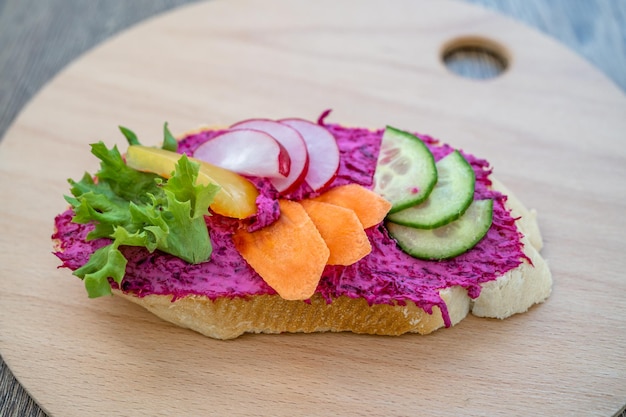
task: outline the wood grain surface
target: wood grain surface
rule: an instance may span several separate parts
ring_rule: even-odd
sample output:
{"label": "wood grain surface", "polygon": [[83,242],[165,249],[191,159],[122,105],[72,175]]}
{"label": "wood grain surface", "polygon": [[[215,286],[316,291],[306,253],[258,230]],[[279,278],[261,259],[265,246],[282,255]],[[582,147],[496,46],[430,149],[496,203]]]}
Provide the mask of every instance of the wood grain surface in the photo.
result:
{"label": "wood grain surface", "polygon": [[[1,220],[0,353],[20,381],[49,415],[195,415],[214,414],[328,415],[413,415],[417,412],[439,415],[614,415],[626,403],[626,330],[623,269],[626,160],[626,99],[616,84],[626,85],[608,65],[605,69],[615,83],[563,46],[505,18],[459,3],[423,1],[308,2],[224,0],[187,7],[146,23],[111,40],[66,68],[26,106],[4,137],[0,152],[0,191],[4,201]],[[50,253],[51,218],[64,207],[65,179],[96,167],[85,151],[87,143],[99,139],[119,142],[116,126],[122,122],[156,143],[163,120],[182,131],[202,123],[226,123],[253,116],[282,117],[292,115],[313,117],[326,107],[334,107],[333,121],[370,126],[396,125],[425,132],[491,160],[500,178],[530,206],[539,209],[547,256],[555,277],[554,294],[548,303],[504,322],[469,318],[457,327],[426,337],[377,338],[345,334],[249,336],[227,343],[213,341],[164,323],[118,299],[86,300],[80,282],[61,269]],[[512,58],[509,70],[492,81],[477,82],[452,75],[440,62],[441,48],[451,39],[473,34],[499,42]],[[21,394],[15,383],[1,390],[0,415],[43,415],[43,411]],[[27,100],[38,88],[36,81],[20,94],[3,86],[13,100]],[[134,15],[138,19],[176,4],[165,1]],[[12,119],[21,105],[2,105],[4,121]],[[100,40],[115,31],[102,14]],[[91,35],[91,43],[75,38],[75,51],[99,42]],[[13,2],[1,2],[3,20]],[[501,2],[501,7],[515,10],[515,2]]]}

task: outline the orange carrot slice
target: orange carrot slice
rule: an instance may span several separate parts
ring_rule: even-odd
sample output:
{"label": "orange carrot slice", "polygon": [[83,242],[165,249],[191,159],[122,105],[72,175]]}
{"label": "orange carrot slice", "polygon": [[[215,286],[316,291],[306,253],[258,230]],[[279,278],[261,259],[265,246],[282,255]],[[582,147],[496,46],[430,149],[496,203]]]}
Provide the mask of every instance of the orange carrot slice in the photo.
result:
{"label": "orange carrot slice", "polygon": [[237,231],[233,236],[235,247],[249,264],[282,298],[289,300],[302,300],[310,298],[314,293],[328,259],[330,252],[320,233],[301,204],[285,200],[279,200],[281,215],[277,221],[267,227],[251,233],[244,230]]}
{"label": "orange carrot slice", "polygon": [[351,209],[355,212],[362,224],[363,228],[367,229],[382,222],[391,207],[391,203],[371,190],[357,184],[348,184],[333,188],[313,199]]}
{"label": "orange carrot slice", "polygon": [[356,214],[353,210],[336,205],[312,200],[304,200],[300,202],[319,231],[330,251],[329,258],[327,262],[328,265],[350,265],[358,261],[371,252],[371,246],[362,224]]}

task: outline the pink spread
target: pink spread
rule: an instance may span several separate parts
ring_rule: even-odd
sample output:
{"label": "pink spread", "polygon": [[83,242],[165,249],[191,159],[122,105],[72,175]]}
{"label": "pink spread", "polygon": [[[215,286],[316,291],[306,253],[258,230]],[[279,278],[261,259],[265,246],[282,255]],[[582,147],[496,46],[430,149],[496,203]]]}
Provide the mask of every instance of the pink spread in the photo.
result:
{"label": "pink spread", "polygon": [[[450,321],[446,306],[438,293],[442,289],[458,285],[467,289],[470,297],[475,298],[480,294],[481,284],[493,280],[519,265],[525,257],[522,251],[521,235],[515,225],[515,220],[504,206],[506,197],[488,188],[491,183],[488,177],[491,172],[487,161],[462,152],[473,167],[476,174],[475,199],[494,199],[493,224],[487,235],[473,249],[453,259],[442,261],[426,261],[413,258],[399,249],[382,224],[366,230],[372,245],[372,252],[360,261],[350,266],[327,266],[316,291],[329,302],[340,296],[364,298],[371,304],[402,304],[410,300],[430,314],[435,305],[441,309],[445,324],[449,327]],[[216,215],[207,218],[213,250],[210,260],[201,264],[193,265],[173,256],[136,247],[120,248],[129,262],[120,288],[141,297],[149,294],[172,295],[175,299],[191,295],[201,295],[213,299],[221,297],[242,297],[276,293],[245,261],[234,247],[231,238],[233,232],[239,227],[255,230],[272,222],[278,216],[277,193],[268,181],[256,178],[252,180],[262,193],[257,200],[259,210],[255,217],[243,222]],[[337,139],[341,155],[340,170],[331,187],[355,182],[371,189],[373,176],[383,131],[344,127],[337,125],[325,125]],[[85,264],[93,251],[109,243],[107,239],[85,242],[85,236],[93,226],[71,223],[73,212],[68,210],[55,218],[56,231],[52,237],[60,242],[56,255],[63,262],[62,266],[74,270]],[[191,154],[197,146],[219,133],[219,131],[207,131],[187,136],[179,143],[179,152]],[[437,161],[452,152],[453,148],[421,134]],[[304,185],[286,197],[297,200],[315,195]]]}

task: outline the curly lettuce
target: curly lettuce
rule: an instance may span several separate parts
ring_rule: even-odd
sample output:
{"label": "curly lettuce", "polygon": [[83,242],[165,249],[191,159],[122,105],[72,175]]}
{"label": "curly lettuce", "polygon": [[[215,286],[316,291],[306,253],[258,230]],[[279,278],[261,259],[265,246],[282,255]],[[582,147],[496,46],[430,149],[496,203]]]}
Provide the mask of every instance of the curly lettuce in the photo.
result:
{"label": "curly lettuce", "polygon": [[[73,222],[82,224],[93,223],[95,228],[86,236],[88,240],[110,238],[112,243],[95,251],[84,266],[73,272],[83,280],[89,297],[94,298],[112,294],[109,278],[120,285],[124,276],[127,260],[119,249],[120,246],[142,246],[151,252],[158,250],[173,255],[193,264],[204,262],[210,258],[212,246],[204,216],[210,215],[208,209],[220,186],[196,184],[199,168],[198,164],[181,155],[174,172],[168,180],[151,173],[137,171],[127,166],[116,146],[109,150],[101,141],[91,145],[91,151],[101,162],[99,171],[93,176],[86,173],[79,182],[69,179],[72,196],[64,196],[74,210]],[[126,128],[119,127],[130,144],[139,144],[135,134]],[[166,123],[164,127],[165,138],[164,147],[172,150],[174,144]]]}

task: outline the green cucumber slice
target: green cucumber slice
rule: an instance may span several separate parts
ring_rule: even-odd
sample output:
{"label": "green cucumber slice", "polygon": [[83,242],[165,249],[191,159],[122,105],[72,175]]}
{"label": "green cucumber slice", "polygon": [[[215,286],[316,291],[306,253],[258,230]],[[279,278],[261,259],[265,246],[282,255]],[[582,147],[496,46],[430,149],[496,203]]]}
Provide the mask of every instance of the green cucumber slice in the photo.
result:
{"label": "green cucumber slice", "polygon": [[475,200],[459,219],[439,228],[431,229],[419,229],[396,224],[391,222],[387,223],[387,228],[391,236],[396,240],[403,251],[416,258],[431,260],[438,260],[451,258],[461,254],[472,248],[485,236],[491,225],[493,214],[493,200]]}
{"label": "green cucumber slice", "polygon": [[417,137],[409,133],[388,126],[383,134],[381,147],[374,176],[374,191],[391,203],[390,214],[420,203],[426,199],[434,187],[437,181],[437,172],[433,155],[425,144]]}
{"label": "green cucumber slice", "polygon": [[438,178],[437,183],[426,200],[419,204],[389,215],[387,219],[394,223],[416,228],[431,229],[445,225],[461,217],[473,200],[475,185],[475,174],[473,169],[460,152],[454,151],[436,163]]}

